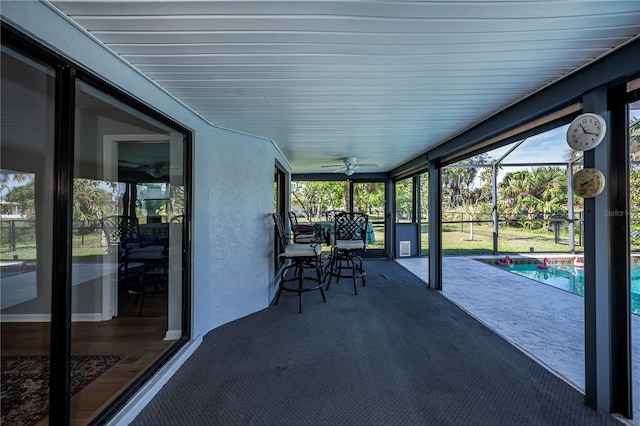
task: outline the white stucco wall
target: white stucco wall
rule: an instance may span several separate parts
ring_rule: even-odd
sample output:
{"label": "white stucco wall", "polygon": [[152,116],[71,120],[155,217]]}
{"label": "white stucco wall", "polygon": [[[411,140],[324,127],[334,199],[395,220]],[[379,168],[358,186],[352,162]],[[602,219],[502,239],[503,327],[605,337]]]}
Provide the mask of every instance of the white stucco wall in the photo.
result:
{"label": "white stucco wall", "polygon": [[272,279],[273,222],[270,215],[273,210],[273,161],[264,161],[274,158],[273,147],[261,140],[250,139],[241,134],[215,129],[207,134],[215,143],[199,143],[194,166],[196,172],[195,187],[196,198],[194,216],[198,218],[199,227],[194,229],[194,282],[198,284],[194,289],[194,333],[205,333],[215,327],[266,307],[269,302],[269,290]]}
{"label": "white stucco wall", "polygon": [[270,141],[244,134],[214,127],[122,62],[89,36],[62,17],[46,4],[34,1],[1,1],[0,10],[3,19],[74,62],[79,64],[190,129],[194,131],[193,164],[192,283],[193,315],[192,333],[194,341],[198,342],[204,334],[217,326],[267,307],[273,293],[273,223],[270,215],[273,208],[273,184],[274,158],[286,164],[278,150]]}

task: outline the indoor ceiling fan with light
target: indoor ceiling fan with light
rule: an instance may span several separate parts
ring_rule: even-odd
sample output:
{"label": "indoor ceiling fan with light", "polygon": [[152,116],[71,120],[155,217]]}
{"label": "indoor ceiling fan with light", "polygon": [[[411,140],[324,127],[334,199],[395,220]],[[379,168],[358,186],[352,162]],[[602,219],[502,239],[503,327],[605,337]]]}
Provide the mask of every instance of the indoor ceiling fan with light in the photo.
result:
{"label": "indoor ceiling fan with light", "polygon": [[327,168],[338,168],[333,171],[335,172],[344,172],[348,176],[354,174],[356,170],[360,167],[378,167],[377,164],[369,163],[358,164],[356,157],[348,157],[343,159],[344,164],[342,165],[339,164],[335,165],[324,165],[320,167]]}

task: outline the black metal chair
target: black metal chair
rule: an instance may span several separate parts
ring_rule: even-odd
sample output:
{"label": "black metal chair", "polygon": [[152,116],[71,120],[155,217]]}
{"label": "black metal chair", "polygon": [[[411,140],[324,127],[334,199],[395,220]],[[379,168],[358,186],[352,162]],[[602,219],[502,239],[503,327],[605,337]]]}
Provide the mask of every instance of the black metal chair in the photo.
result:
{"label": "black metal chair", "polygon": [[288,216],[293,234],[293,238],[294,242],[299,243],[309,243],[320,242],[318,238],[314,232],[313,225],[309,224],[299,224],[295,212],[289,210]]}
{"label": "black metal chair", "polygon": [[[302,313],[302,296],[304,292],[319,290],[324,303],[326,299],[324,292],[321,265],[321,248],[320,244],[316,242],[310,243],[302,243],[290,242],[284,227],[284,223],[280,214],[274,212],[273,217],[279,239],[283,252],[279,255],[292,263],[284,267],[280,273],[280,279],[274,305],[278,304],[282,291],[285,291],[298,293],[299,299],[299,312]],[[315,275],[315,276],[304,273],[310,269]],[[294,282],[298,284],[294,286],[286,286],[290,282]],[[292,271],[292,275],[287,276],[290,271]],[[310,286],[307,282],[311,282]]]}
{"label": "black metal chair", "polygon": [[99,220],[106,240],[108,253],[112,253],[117,250],[119,261],[128,249],[140,248],[139,227],[139,223],[137,218],[133,217],[117,215],[103,217]]}
{"label": "black metal chair", "polygon": [[139,222],[137,218],[118,215],[101,218],[100,222],[107,242],[108,252],[113,253],[117,251],[118,273],[118,280],[120,287],[129,290],[131,286],[137,286],[141,275],[150,264],[155,269],[159,268],[166,273],[168,246],[168,235],[163,238],[152,238],[145,241],[141,237]]}
{"label": "black metal chair", "polygon": [[329,210],[325,212],[325,217],[327,221],[334,221],[335,219],[336,214],[339,213],[344,212],[340,210]]}
{"label": "black metal chair", "polygon": [[[126,283],[126,288],[127,292],[135,296],[134,303],[138,308],[138,316],[141,316],[145,297],[149,295],[166,294],[168,291],[168,270],[166,261],[136,261],[130,262],[130,266],[126,268],[130,276]],[[121,272],[124,272],[122,266],[121,264]]]}
{"label": "black metal chair", "polygon": [[356,280],[360,278],[364,287],[366,284],[365,279],[366,271],[363,269],[361,257],[356,253],[366,250],[366,231],[368,223],[368,215],[364,213],[354,212],[339,212],[335,214],[331,261],[328,263],[326,275],[330,276],[327,282],[327,291],[334,276],[337,282],[341,278],[351,278],[353,281],[354,291],[357,296],[357,287]]}

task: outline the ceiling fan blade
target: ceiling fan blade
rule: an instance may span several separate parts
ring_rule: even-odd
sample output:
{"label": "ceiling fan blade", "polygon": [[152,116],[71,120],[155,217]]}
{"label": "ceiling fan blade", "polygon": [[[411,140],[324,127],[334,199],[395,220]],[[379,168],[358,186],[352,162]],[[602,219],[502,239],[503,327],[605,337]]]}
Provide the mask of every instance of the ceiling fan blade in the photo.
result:
{"label": "ceiling fan blade", "polygon": [[122,167],[133,168],[138,168],[139,166],[138,164],[134,163],[124,160],[120,160],[118,163],[118,165]]}
{"label": "ceiling fan blade", "polygon": [[333,165],[323,165],[320,167],[324,168],[328,168],[343,167],[341,168],[345,167],[344,164],[335,164]]}

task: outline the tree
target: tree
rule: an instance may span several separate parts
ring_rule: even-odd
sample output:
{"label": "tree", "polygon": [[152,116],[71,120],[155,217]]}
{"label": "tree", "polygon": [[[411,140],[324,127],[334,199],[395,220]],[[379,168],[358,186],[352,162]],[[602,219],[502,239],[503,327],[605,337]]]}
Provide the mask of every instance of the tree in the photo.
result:
{"label": "tree", "polygon": [[640,224],[636,219],[640,211],[640,122],[640,118],[634,117],[630,119],[629,128],[629,152],[630,156],[629,185],[629,193],[630,219],[632,231],[631,232],[631,243],[635,245],[640,244]]}
{"label": "tree", "polygon": [[566,171],[559,167],[538,167],[531,170],[523,170],[507,173],[499,186],[499,191],[501,198],[499,202],[499,209],[511,219],[518,219],[523,216],[533,221],[524,223],[526,227],[538,228],[545,224],[534,220],[540,219],[546,222],[554,215],[567,213],[566,201],[568,197],[567,188]]}
{"label": "tree", "polygon": [[629,151],[632,161],[638,161],[640,158],[640,117],[632,117],[629,121]]}
{"label": "tree", "polygon": [[322,213],[327,210],[338,209],[342,209],[344,201],[344,183],[341,181],[291,181],[292,210],[301,210],[310,221],[314,216],[319,219]]}
{"label": "tree", "polygon": [[354,193],[353,208],[361,211],[370,215],[375,213],[384,212],[385,202],[384,184],[373,182],[367,182],[363,183],[354,184]]}
{"label": "tree", "polygon": [[442,190],[443,208],[465,214],[470,218],[470,229],[469,240],[473,241],[474,237],[474,233],[473,223],[476,219],[478,214],[490,211],[491,187],[491,168],[482,165],[490,164],[489,153],[483,153],[457,163],[456,164],[462,166],[479,165],[476,167],[450,167],[442,169]]}
{"label": "tree", "polygon": [[[443,204],[447,204],[452,208],[456,206],[462,191],[472,186],[478,172],[478,168],[474,167],[448,167],[442,169],[441,177],[442,187],[442,198]],[[464,166],[474,164],[485,164],[489,155],[485,153],[456,163],[458,165]]]}
{"label": "tree", "polygon": [[476,186],[463,188],[459,197],[458,204],[470,219],[469,234],[469,241],[474,241],[474,222],[479,214],[488,213],[491,211],[490,202],[492,195],[491,183],[492,179],[491,168],[485,167],[483,171],[478,175],[479,179]]}
{"label": "tree", "polygon": [[400,181],[396,182],[395,187],[395,192],[396,216],[397,214],[396,221],[397,221],[407,213],[410,214],[412,210],[413,202],[413,178],[408,178]]}
{"label": "tree", "polygon": [[6,200],[12,203],[17,203],[19,210],[24,218],[31,220],[35,219],[36,215],[35,196],[35,184],[32,179],[25,184],[12,187],[6,196]]}
{"label": "tree", "polygon": [[112,205],[112,191],[106,188],[110,187],[104,182],[95,180],[80,178],[75,178],[73,184],[73,215],[74,221],[79,221],[83,228],[92,223],[100,217],[105,214],[107,209]]}
{"label": "tree", "polygon": [[[18,209],[22,215],[31,219],[35,218],[34,186],[33,181],[33,174],[27,173],[17,173],[3,169],[0,173],[0,193],[3,200],[18,204]],[[15,194],[11,194],[14,189],[18,192]]]}

